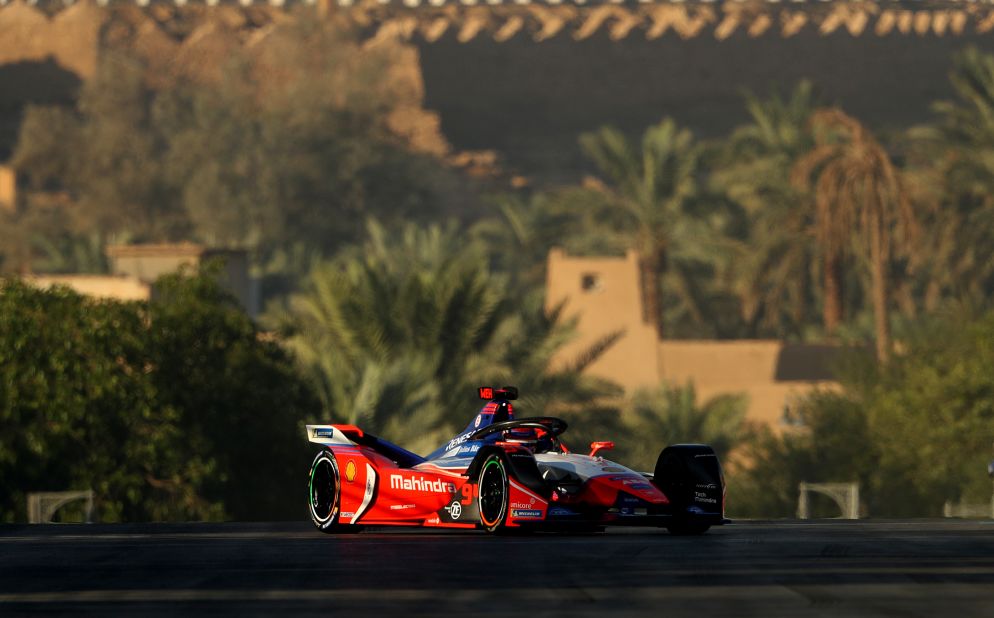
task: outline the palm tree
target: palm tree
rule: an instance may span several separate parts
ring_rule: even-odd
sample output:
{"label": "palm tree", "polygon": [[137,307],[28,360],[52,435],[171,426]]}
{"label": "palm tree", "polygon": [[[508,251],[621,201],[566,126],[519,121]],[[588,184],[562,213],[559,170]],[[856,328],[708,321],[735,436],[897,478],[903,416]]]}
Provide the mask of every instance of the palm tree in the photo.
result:
{"label": "palm tree", "polygon": [[934,108],[942,118],[941,130],[948,141],[963,145],[990,147],[994,146],[994,56],[980,52],[976,47],[969,47],[954,58],[954,68],[950,75],[950,82],[960,102],[944,101],[935,104]]}
{"label": "palm tree", "polygon": [[839,109],[831,108],[816,111],[812,118],[816,146],[796,163],[793,172],[796,183],[813,192],[815,199],[818,236],[825,263],[826,290],[837,279],[835,268],[848,241],[854,234],[862,240],[861,244],[870,261],[877,356],[880,361],[886,361],[890,348],[890,332],[888,308],[890,298],[888,273],[896,240],[907,242],[916,228],[916,219],[899,175],[888,154],[865,127]]}
{"label": "palm tree", "polygon": [[943,298],[951,297],[973,303],[985,301],[994,279],[994,245],[988,241],[994,234],[994,97],[994,57],[970,48],[955,57],[950,80],[958,100],[939,102],[933,107],[941,117],[937,127],[918,127],[912,130],[910,154],[912,178],[920,189],[914,193],[927,205],[927,228],[924,274],[924,304],[927,309],[934,309]]}
{"label": "palm tree", "polygon": [[621,422],[628,434],[642,437],[629,452],[625,453],[626,463],[651,471],[661,446],[674,443],[703,443],[711,445],[720,457],[724,457],[739,443],[745,432],[746,398],[740,395],[719,395],[702,403],[698,402],[695,386],[691,383],[684,386],[661,385],[655,388],[638,390],[622,405]]}
{"label": "palm tree", "polygon": [[293,297],[282,328],[290,334],[289,343],[320,392],[328,415],[340,422],[355,422],[415,449],[427,449],[460,428],[478,404],[474,397],[477,385],[517,384],[525,396],[520,403],[536,416],[554,406],[582,407],[598,396],[616,395],[617,387],[581,374],[613,341],[617,337],[603,339],[569,363],[552,365],[558,349],[574,336],[575,323],[563,322],[559,311],[546,316],[539,293],[524,296],[508,287],[505,277],[491,273],[482,247],[467,240],[454,226],[420,228],[410,224],[393,234],[371,221],[366,244],[312,271],[304,292]]}
{"label": "palm tree", "polygon": [[[691,203],[699,194],[699,149],[688,129],[679,129],[672,119],[668,118],[646,130],[639,150],[618,130],[608,127],[580,136],[581,147],[596,165],[608,184],[597,182],[597,186],[622,213],[632,231],[632,243],[639,253],[644,321],[656,327],[659,337],[663,336],[662,303],[660,288],[660,277],[674,266],[671,261],[678,226],[694,226],[693,232],[703,232],[703,226],[698,226],[688,217]],[[703,320],[700,309],[693,298],[692,288],[682,280],[674,288],[681,291],[684,300],[696,320]],[[699,233],[695,240],[699,243],[708,237]],[[685,235],[692,235],[687,229]]]}
{"label": "palm tree", "polygon": [[[761,321],[767,331],[779,336],[801,333],[811,304],[808,281],[815,257],[810,240],[813,233],[810,212],[811,198],[790,182],[790,168],[813,144],[809,123],[814,107],[814,98],[811,82],[801,81],[787,98],[775,93],[765,100],[747,93],[746,107],[750,117],[749,124],[738,127],[724,144],[713,177],[715,184],[746,211],[749,218],[748,239],[737,244],[733,285],[740,300],[742,315],[751,335],[755,337]],[[830,333],[837,325],[842,304],[840,293],[826,299],[825,327]]]}

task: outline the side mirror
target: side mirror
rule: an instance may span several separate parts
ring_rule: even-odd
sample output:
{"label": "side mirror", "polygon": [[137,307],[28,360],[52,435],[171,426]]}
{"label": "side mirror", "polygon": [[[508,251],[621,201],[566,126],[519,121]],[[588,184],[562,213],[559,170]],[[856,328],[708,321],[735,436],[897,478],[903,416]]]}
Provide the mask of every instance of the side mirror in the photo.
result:
{"label": "side mirror", "polygon": [[589,454],[590,457],[596,456],[599,451],[604,450],[609,450],[614,448],[614,443],[610,441],[597,441],[590,444],[591,450]]}

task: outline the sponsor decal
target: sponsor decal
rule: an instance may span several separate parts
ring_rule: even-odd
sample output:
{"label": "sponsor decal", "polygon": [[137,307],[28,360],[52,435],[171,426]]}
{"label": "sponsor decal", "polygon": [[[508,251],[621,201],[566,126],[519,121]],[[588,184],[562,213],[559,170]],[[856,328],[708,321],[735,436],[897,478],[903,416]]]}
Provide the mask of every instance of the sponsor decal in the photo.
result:
{"label": "sponsor decal", "polygon": [[340,518],[343,519],[351,518],[355,516],[355,512],[343,512],[341,513],[340,514]]}
{"label": "sponsor decal", "polygon": [[634,490],[643,490],[647,491],[652,489],[651,485],[647,483],[642,483],[638,484],[633,484],[629,487]]}
{"label": "sponsor decal", "polygon": [[539,510],[519,510],[515,509],[517,510],[512,510],[512,516],[516,518],[541,518],[543,513]]}
{"label": "sponsor decal", "polygon": [[577,513],[568,509],[560,507],[552,507],[548,512],[550,516],[566,516],[577,515]]}
{"label": "sponsor decal", "polygon": [[347,464],[345,472],[346,480],[351,484],[354,480],[357,472],[355,464],[351,459]]}
{"label": "sponsor decal", "polygon": [[622,468],[614,466],[606,466],[601,469],[605,472],[614,473],[626,471]]}
{"label": "sponsor decal", "polygon": [[712,504],[716,504],[717,500],[714,498],[708,497],[706,493],[700,492],[695,492],[695,501],[698,502]]}
{"label": "sponsor decal", "polygon": [[438,493],[455,493],[457,487],[452,483],[443,481],[440,479],[431,479],[424,477],[406,477],[395,474],[390,475],[390,488],[411,491],[416,491]]}
{"label": "sponsor decal", "polygon": [[364,494],[363,499],[358,509],[349,523],[355,523],[362,515],[370,505],[373,496],[377,476],[375,471],[369,463],[365,463],[366,472]]}
{"label": "sponsor decal", "polygon": [[527,509],[534,509],[534,503],[535,502],[531,501],[526,503],[512,502],[510,506],[512,508]]}
{"label": "sponsor decal", "polygon": [[448,506],[444,508],[449,514],[452,520],[458,520],[461,515],[462,507],[459,501],[454,501]]}
{"label": "sponsor decal", "polygon": [[470,455],[474,454],[479,450],[480,446],[479,444],[475,444],[462,447],[458,450],[457,455]]}
{"label": "sponsor decal", "polygon": [[426,520],[426,523],[431,524],[436,524],[440,523],[440,518],[436,515],[433,516]]}
{"label": "sponsor decal", "polygon": [[392,510],[402,510],[414,508],[416,506],[413,504],[404,504],[400,505],[390,505],[389,509]]}
{"label": "sponsor decal", "polygon": [[333,429],[329,429],[325,428],[326,429],[315,429],[313,433],[314,437],[333,437],[334,433]]}
{"label": "sponsor decal", "polygon": [[470,433],[465,434],[451,440],[448,445],[446,451],[451,450],[460,445],[469,439]]}

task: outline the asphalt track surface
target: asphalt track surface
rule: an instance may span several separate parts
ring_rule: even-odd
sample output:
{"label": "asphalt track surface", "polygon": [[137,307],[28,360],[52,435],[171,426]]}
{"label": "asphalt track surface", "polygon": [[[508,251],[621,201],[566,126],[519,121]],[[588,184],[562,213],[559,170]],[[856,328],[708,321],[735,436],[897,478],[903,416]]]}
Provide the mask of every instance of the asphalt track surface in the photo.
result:
{"label": "asphalt track surface", "polygon": [[617,529],[594,535],[535,535],[523,537],[491,537],[481,533],[377,530],[346,536],[327,536],[311,529],[309,523],[243,524],[0,526],[0,616],[37,615],[210,615],[435,616],[449,618],[466,615],[505,616],[853,616],[994,617],[994,522],[946,521],[899,521],[743,522],[715,529],[701,538],[675,537],[656,530]]}

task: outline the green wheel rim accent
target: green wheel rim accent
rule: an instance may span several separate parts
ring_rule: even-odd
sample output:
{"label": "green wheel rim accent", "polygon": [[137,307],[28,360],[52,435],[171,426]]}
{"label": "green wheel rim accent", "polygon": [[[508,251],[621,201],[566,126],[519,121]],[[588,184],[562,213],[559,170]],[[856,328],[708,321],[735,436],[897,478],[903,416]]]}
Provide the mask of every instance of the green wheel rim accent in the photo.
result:
{"label": "green wheel rim accent", "polygon": [[[499,458],[492,458],[485,462],[480,474],[480,512],[481,522],[488,527],[492,527],[498,523],[506,505],[506,482],[504,482],[503,465]],[[499,471],[499,481],[495,482],[488,480],[487,475],[488,471],[495,465]],[[486,512],[496,510],[492,520],[488,519],[491,513]],[[499,485],[499,493],[495,492]]]}

